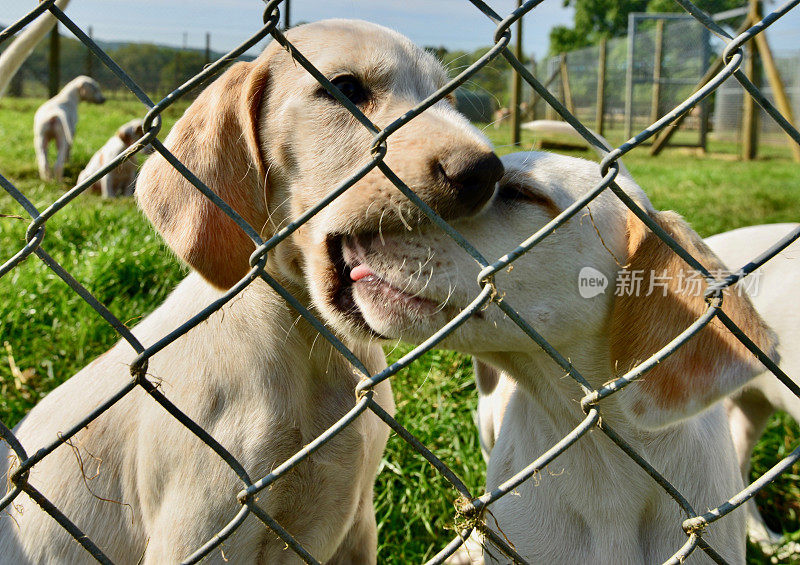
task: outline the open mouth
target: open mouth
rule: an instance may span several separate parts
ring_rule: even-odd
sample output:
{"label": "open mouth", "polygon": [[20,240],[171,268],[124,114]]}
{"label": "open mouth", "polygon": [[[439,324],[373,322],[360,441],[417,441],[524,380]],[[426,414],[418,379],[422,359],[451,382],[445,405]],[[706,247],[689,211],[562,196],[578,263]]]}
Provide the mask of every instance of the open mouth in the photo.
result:
{"label": "open mouth", "polygon": [[[379,337],[386,337],[377,332],[367,320],[373,316],[404,314],[429,315],[438,310],[438,304],[432,300],[412,293],[394,284],[370,266],[362,240],[369,240],[370,236],[339,236],[329,236],[326,242],[330,263],[335,274],[330,296],[332,305],[353,323]],[[365,306],[369,313],[364,311]]]}
{"label": "open mouth", "polygon": [[344,259],[343,242],[343,236],[329,236],[326,241],[326,245],[329,259],[333,272],[333,283],[330,292],[331,303],[338,311],[354,323],[366,330],[372,331],[355,302],[353,291],[353,282],[351,278],[351,268]]}

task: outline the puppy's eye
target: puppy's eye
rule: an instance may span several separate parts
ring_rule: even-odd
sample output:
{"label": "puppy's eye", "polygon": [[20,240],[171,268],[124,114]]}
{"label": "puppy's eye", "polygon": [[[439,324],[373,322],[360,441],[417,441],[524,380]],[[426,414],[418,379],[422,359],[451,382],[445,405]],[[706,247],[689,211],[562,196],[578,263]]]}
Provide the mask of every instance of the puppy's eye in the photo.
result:
{"label": "puppy's eye", "polygon": [[500,201],[504,201],[510,203],[524,203],[536,205],[544,209],[550,216],[554,217],[560,213],[561,211],[551,198],[538,192],[533,188],[527,187],[512,183],[503,183],[498,190],[497,197]]}
{"label": "puppy's eye", "polygon": [[499,188],[497,195],[497,197],[504,200],[517,201],[527,201],[531,200],[530,194],[521,186],[510,183],[503,183]]}
{"label": "puppy's eye", "polygon": [[[351,75],[341,75],[331,80],[332,84],[338,88],[346,98],[356,105],[364,104],[369,97],[369,93],[365,86],[355,77]],[[326,90],[325,94],[331,98],[333,98]]]}

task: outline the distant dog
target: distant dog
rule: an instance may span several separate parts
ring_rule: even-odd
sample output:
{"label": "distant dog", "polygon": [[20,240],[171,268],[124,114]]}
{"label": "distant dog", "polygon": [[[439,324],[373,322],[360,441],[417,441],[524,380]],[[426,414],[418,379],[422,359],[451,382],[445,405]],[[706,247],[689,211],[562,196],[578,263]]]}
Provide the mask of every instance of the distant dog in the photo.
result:
{"label": "distant dog", "polygon": [[[142,119],[134,119],[121,126],[117,131],[92,157],[87,165],[78,176],[78,183],[82,182],[105,166],[137,141],[143,136]],[[105,198],[113,198],[123,196],[131,196],[134,191],[134,186],[138,170],[138,158],[134,155],[123,161],[91,186],[90,191],[101,194]]]}
{"label": "distant dog", "polygon": [[[501,107],[493,113],[493,125],[495,129],[499,129],[503,122],[510,119],[512,115],[512,109],[508,107]],[[529,115],[531,106],[526,102],[521,102],[518,107],[519,111],[519,116],[524,119]]]}
{"label": "distant dog", "polygon": [[[86,101],[97,104],[105,102],[98,83],[92,78],[82,75],[72,80],[55,96],[44,103],[36,112],[34,118],[34,143],[40,178],[44,180],[55,180],[60,182],[63,178],[63,171],[73,145],[75,129],[78,119],[77,109],[79,101]],[[51,141],[56,141],[56,162],[51,166],[48,159],[48,147]]]}
{"label": "distant dog", "polygon": [[502,123],[510,118],[511,114],[511,110],[506,107],[501,107],[493,113],[493,125],[495,129],[499,129]]}

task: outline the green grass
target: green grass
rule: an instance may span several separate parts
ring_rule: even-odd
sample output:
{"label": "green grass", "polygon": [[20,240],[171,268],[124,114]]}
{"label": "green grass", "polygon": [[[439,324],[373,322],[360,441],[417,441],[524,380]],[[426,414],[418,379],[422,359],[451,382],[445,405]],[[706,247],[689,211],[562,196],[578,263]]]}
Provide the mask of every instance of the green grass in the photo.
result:
{"label": "green grass", "polygon": [[[0,285],[0,340],[3,346],[0,368],[0,417],[7,424],[15,424],[37,400],[116,341],[118,336],[89,306],[34,255],[6,275]],[[137,318],[153,309],[180,279],[184,271],[137,210],[132,200],[105,201],[85,192],[48,222],[42,248],[84,285],[123,322],[135,323]],[[77,175],[96,149],[103,145],[122,123],[145,113],[141,104],[123,101],[97,106],[82,103],[72,158],[65,171],[64,185],[41,181],[38,176],[33,148],[32,117],[41,99],[0,99],[0,173],[10,181],[42,212],[76,183]],[[3,191],[0,201],[0,213],[11,217],[0,217],[0,262],[4,262],[25,245],[24,236],[28,223],[13,216],[27,216],[22,207]],[[174,123],[177,111],[172,111],[165,118],[165,128]],[[18,370],[16,378],[6,357],[11,357]]]}
{"label": "green grass", "polygon": [[[9,348],[0,350],[0,419],[9,426],[15,423],[45,394],[115,342],[117,336],[102,319],[34,256],[0,280],[0,338]],[[185,273],[129,199],[108,202],[84,193],[48,222],[43,248],[129,326],[154,308]],[[768,148],[763,159],[748,164],[732,160],[736,146],[719,144],[705,157],[682,150],[668,150],[657,160],[638,148],[625,158],[626,164],[659,208],[671,208],[683,213],[703,236],[748,224],[796,220],[800,209],[800,193],[797,189],[797,167],[782,148]],[[484,468],[472,419],[476,398],[469,359],[451,352],[433,351],[392,379],[398,408],[397,419],[454,470],[475,493],[484,483]],[[379,524],[379,562],[397,564],[423,561],[437,552],[453,535],[453,503],[458,494],[414,451],[393,434],[376,485],[376,508]],[[32,141],[32,114],[42,100],[1,99],[0,104],[0,173],[14,183],[42,211],[74,184],[80,169],[122,122],[144,114],[141,104],[116,100],[103,106],[81,105],[77,141],[64,185],[41,182],[37,176]],[[793,532],[800,530],[800,490],[796,484],[800,469],[796,466],[757,497],[772,525]],[[799,443],[800,429],[784,415],[774,418],[754,457],[754,472],[760,473]],[[0,262],[4,262],[23,246],[27,222],[11,217],[0,217]],[[509,145],[509,130],[486,129],[503,154],[516,149]],[[20,206],[0,190],[0,214],[26,216]],[[163,132],[168,131],[181,109],[166,113]],[[405,346],[389,353],[392,360],[409,350]],[[530,136],[524,138],[523,148],[532,146]],[[752,563],[764,562],[753,553]]]}
{"label": "green grass", "polygon": [[[657,159],[650,156],[648,147],[636,148],[623,157],[623,161],[636,180],[644,189],[657,208],[675,210],[682,214],[703,237],[747,225],[780,222],[796,222],[800,216],[800,198],[798,164],[793,162],[788,148],[784,145],[761,145],[759,160],[748,162],[734,160],[739,155],[736,144],[709,141],[708,155],[700,155],[696,149],[666,149]],[[521,147],[511,145],[510,127],[506,126],[496,130],[490,126],[483,130],[497,145],[499,154],[503,154],[531,148],[535,140],[531,133],[523,130]],[[594,151],[568,153],[575,156],[597,161]],[[620,144],[625,140],[614,132],[608,136],[610,142]]]}
{"label": "green grass", "polygon": [[[458,475],[473,492],[479,492],[484,482],[484,466],[472,416],[477,404],[470,359],[452,352],[434,351],[425,355],[411,367],[391,379],[397,405],[397,419]],[[455,534],[453,527],[453,502],[459,495],[432,467],[400,438],[393,434],[389,442],[383,467],[376,484],[376,509],[379,525],[379,562],[384,563],[411,563],[420,562],[435,555]],[[390,353],[390,362],[412,349],[406,346]]]}

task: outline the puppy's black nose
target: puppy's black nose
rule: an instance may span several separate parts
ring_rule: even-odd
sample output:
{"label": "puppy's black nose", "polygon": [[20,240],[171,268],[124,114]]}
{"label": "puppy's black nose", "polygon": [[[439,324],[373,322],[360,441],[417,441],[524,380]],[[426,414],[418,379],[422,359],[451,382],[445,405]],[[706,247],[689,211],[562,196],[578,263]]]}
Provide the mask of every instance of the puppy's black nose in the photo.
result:
{"label": "puppy's black nose", "polygon": [[454,205],[455,216],[461,216],[475,214],[490,199],[494,192],[496,183],[501,179],[504,169],[500,159],[492,152],[479,153],[471,151],[460,153],[453,153],[439,163],[441,173],[453,187],[456,192],[456,201]]}

